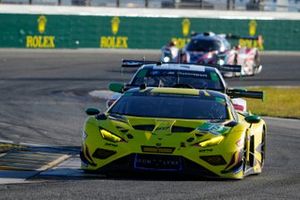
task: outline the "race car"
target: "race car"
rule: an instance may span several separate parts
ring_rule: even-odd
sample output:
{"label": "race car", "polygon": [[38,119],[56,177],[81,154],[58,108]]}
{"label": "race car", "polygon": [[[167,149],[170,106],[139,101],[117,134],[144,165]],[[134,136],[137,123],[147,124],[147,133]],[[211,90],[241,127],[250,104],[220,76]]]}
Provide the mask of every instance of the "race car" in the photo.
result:
{"label": "race car", "polygon": [[[202,89],[207,89],[219,91],[225,93],[230,94],[234,103],[235,108],[241,111],[246,111],[247,107],[245,99],[235,98],[233,91],[241,93],[241,91],[247,92],[249,98],[250,91],[239,89],[228,88],[228,87],[218,68],[224,72],[237,72],[241,70],[241,66],[231,65],[227,65],[211,67],[211,66],[195,64],[177,63],[163,63],[152,61],[124,60],[122,66],[123,67],[139,67],[129,83],[125,84],[121,83],[110,83],[109,88],[112,91],[117,92],[107,102],[108,107],[122,94],[119,94],[131,88],[138,87],[144,84],[149,87],[174,87],[181,88],[179,87]],[[261,92],[256,92],[252,91],[251,96],[253,98],[261,98],[262,94]]]}
{"label": "race car", "polygon": [[161,48],[161,59],[159,59],[163,62],[177,62],[179,59],[179,50],[176,46],[176,43],[174,41],[170,41],[169,43]]}
{"label": "race car", "polygon": [[263,119],[258,116],[243,112],[236,112],[229,97],[225,94],[217,91],[180,88],[134,88],[127,91],[105,112],[101,113],[98,109],[92,108],[87,109],[86,112],[89,116],[84,124],[82,136],[82,146],[80,155],[81,161],[81,169],[88,172],[97,172],[103,174],[110,174],[123,172],[146,173],[171,173],[196,176],[217,178],[242,179],[248,175],[261,173],[264,165],[265,155],[266,125]]}
{"label": "race car", "polygon": [[[228,38],[237,38],[237,36],[232,36],[221,34],[218,35],[211,32],[205,32],[207,33],[196,34],[192,36],[190,41],[182,50],[178,50],[178,55],[170,58],[166,55],[168,48],[166,47],[162,49],[162,61],[174,61],[186,63],[207,64],[217,64],[222,65],[226,64],[235,65],[241,65],[242,67],[241,72],[227,72],[222,74],[226,77],[239,76],[241,75],[246,76],[254,75],[260,73],[262,69],[259,52],[257,48],[251,48],[236,46],[233,49],[227,39]],[[174,49],[174,46],[171,47]]]}

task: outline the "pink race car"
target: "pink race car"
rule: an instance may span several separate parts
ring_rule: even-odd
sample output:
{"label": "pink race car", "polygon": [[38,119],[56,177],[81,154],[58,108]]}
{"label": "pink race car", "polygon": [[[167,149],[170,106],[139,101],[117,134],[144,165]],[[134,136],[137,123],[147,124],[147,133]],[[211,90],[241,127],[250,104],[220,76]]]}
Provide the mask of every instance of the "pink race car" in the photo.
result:
{"label": "pink race car", "polygon": [[[249,76],[257,74],[261,72],[262,68],[260,61],[260,56],[257,48],[249,48],[237,46],[236,45],[233,49],[227,39],[229,36],[223,35],[218,35],[210,32],[206,33],[196,34],[192,36],[190,41],[182,50],[178,50],[178,55],[171,57],[167,60],[166,55],[167,50],[166,47],[162,49],[162,57],[162,61],[166,62],[167,61],[173,62],[190,63],[208,65],[241,65],[242,67],[241,72],[228,72],[222,73],[224,77],[243,76]],[[172,52],[174,52],[174,46],[169,46],[172,48]],[[235,38],[238,36],[230,36],[231,38]]]}

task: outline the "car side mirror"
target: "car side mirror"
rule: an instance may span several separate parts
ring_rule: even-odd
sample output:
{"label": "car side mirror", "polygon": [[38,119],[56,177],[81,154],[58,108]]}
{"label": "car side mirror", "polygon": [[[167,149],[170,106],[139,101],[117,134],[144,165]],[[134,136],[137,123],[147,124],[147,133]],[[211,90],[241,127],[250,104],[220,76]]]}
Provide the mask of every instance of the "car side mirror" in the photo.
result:
{"label": "car side mirror", "polygon": [[100,113],[100,111],[98,109],[94,108],[87,108],[85,112],[86,112],[87,115],[96,115]]}
{"label": "car side mirror", "polygon": [[238,98],[242,97],[243,98],[251,98],[264,100],[264,92],[262,91],[248,91],[247,89],[243,88],[228,88],[226,91],[226,93],[229,97],[234,98]]}
{"label": "car side mirror", "polygon": [[250,115],[246,117],[245,116],[245,121],[247,121],[249,123],[259,123],[261,119],[261,117],[256,115]]}
{"label": "car side mirror", "polygon": [[109,86],[109,90],[114,92],[123,93],[124,85],[125,84],[119,83],[118,83],[114,82],[116,83],[110,83]]}

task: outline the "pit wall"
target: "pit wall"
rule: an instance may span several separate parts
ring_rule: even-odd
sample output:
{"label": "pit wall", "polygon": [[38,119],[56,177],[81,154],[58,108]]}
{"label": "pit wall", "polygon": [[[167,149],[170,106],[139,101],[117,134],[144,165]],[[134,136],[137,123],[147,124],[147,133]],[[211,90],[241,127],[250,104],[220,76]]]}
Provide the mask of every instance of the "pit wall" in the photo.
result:
{"label": "pit wall", "polygon": [[[41,10],[23,13],[19,11],[15,12],[10,6],[12,12],[7,12],[0,9],[0,48],[107,48],[140,49],[159,49],[170,40],[176,40],[178,47],[182,47],[188,42],[192,32],[200,32],[211,31],[217,33],[229,33],[240,36],[262,36],[259,40],[239,39],[231,40],[235,44],[240,44],[244,46],[257,47],[262,50],[291,51],[300,51],[300,18],[294,16],[292,19],[276,17],[257,17],[252,13],[250,17],[246,17],[241,15],[247,15],[247,11],[238,16],[212,17],[219,11],[204,11],[211,14],[205,16],[185,13],[184,15],[178,14],[174,16],[160,14],[155,16],[151,15],[151,10],[147,8],[147,15],[143,14],[136,16],[132,14],[136,11],[133,9],[127,9],[128,16],[122,9],[123,14],[118,12],[115,8],[111,8],[106,16],[106,9],[93,12],[85,12],[85,14],[73,12],[55,12],[56,7],[51,13]],[[48,10],[52,6],[44,6]],[[115,9],[116,13],[111,11]],[[187,11],[192,13],[192,10]]]}

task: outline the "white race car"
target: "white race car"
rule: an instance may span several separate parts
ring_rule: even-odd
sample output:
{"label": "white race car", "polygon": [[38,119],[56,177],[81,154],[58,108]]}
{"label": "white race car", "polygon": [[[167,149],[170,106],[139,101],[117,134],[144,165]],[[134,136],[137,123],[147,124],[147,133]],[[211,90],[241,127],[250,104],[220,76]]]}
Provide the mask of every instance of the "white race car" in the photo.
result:
{"label": "white race car", "polygon": [[244,112],[247,110],[247,104],[245,100],[239,97],[257,98],[262,99],[264,93],[256,91],[248,91],[244,89],[238,89],[228,88],[228,87],[220,71],[230,72],[231,71],[235,72],[241,69],[237,66],[222,66],[219,71],[216,67],[195,64],[175,63],[164,63],[148,61],[124,60],[122,67],[139,67],[129,83],[125,84],[121,83],[110,83],[109,88],[110,90],[115,92],[107,102],[107,106],[110,106],[114,101],[120,97],[123,92],[135,87],[165,87],[186,88],[205,89],[219,91],[228,94],[232,98],[232,102],[236,110]]}

